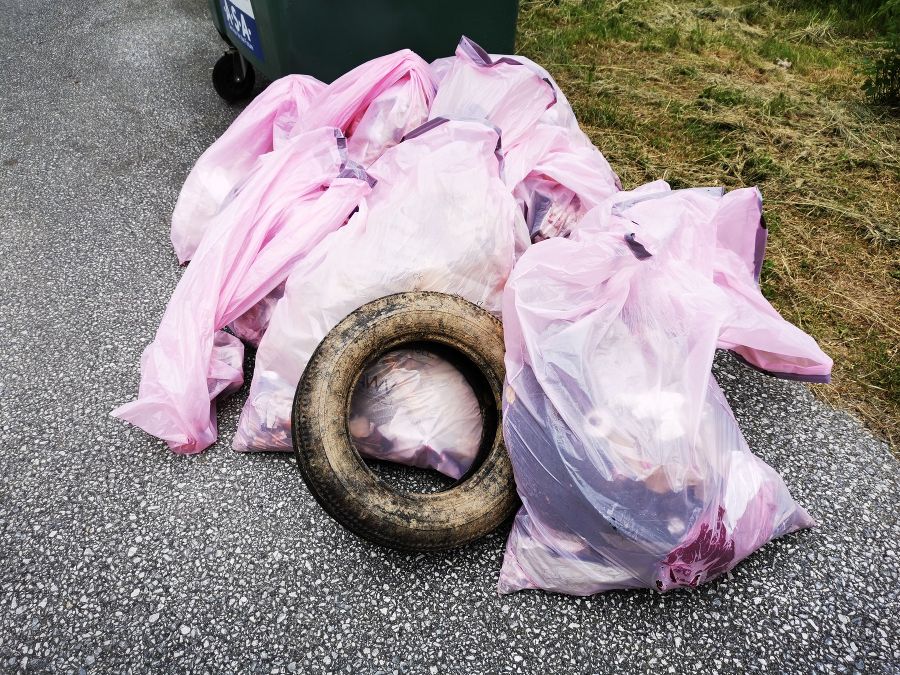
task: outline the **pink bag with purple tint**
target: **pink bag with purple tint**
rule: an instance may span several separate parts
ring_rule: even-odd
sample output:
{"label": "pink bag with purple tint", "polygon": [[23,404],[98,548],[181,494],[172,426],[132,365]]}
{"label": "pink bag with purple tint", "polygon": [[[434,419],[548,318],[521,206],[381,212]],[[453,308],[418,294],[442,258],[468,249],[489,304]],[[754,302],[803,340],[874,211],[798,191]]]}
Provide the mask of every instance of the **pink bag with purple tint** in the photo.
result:
{"label": "pink bag with purple tint", "polygon": [[530,68],[511,57],[501,57],[495,60],[468,38],[463,37],[456,51],[456,55],[441,79],[440,86],[430,109],[430,118],[486,119],[502,133],[502,147],[504,151],[524,139],[544,113],[557,100],[555,87]]}
{"label": "pink bag with purple tint", "polygon": [[502,133],[502,144],[499,150],[504,159],[503,179],[518,200],[527,220],[532,240],[537,241],[553,236],[566,236],[573,230],[584,213],[620,189],[619,180],[605,159],[579,128],[568,102],[545,70],[524,57],[487,54],[471,40],[464,38],[460,41],[455,57],[436,61],[431,67],[440,86],[431,109],[431,117],[482,118],[495,125]]}
{"label": "pink bag with purple tint", "polygon": [[[759,219],[758,192],[740,190],[723,197],[720,191],[690,190],[671,192],[663,182],[629,193],[620,193],[587,215],[573,239],[552,239],[531,247],[516,265],[504,295],[507,383],[504,399],[504,433],[523,505],[510,535],[499,585],[501,592],[537,588],[582,595],[618,588],[647,587],[662,590],[697,585],[722,574],[768,540],[813,524],[807,513],[793,501],[778,474],[751,453],[710,370],[716,345],[730,334],[729,347],[751,342],[766,347],[764,365],[795,377],[798,363],[805,364],[804,377],[826,378],[832,364],[811,339],[786,322],[766,319],[755,333],[744,328],[757,316],[772,317],[760,302],[740,302],[723,275],[741,287],[741,298],[754,297]],[[750,233],[729,232],[727,228],[750,229]]]}

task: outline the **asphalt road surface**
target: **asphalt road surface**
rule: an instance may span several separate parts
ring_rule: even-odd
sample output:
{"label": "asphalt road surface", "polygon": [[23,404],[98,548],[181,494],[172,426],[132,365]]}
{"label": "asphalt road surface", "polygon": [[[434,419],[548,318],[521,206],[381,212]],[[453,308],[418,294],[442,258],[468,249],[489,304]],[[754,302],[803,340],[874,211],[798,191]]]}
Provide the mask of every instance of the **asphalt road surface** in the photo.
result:
{"label": "asphalt road surface", "polygon": [[584,599],[534,592],[499,597],[495,591],[505,531],[458,552],[431,556],[400,555],[359,541],[327,517],[305,489],[290,456],[236,454],[228,448],[245,391],[224,404],[220,417],[221,442],[199,457],[175,457],[156,440],[108,416],[110,409],[135,397],[139,361],[180,273],[168,241],[168,217],[189,166],[239,112],[218,99],[210,84],[210,68],[223,49],[202,0],[80,1],[6,0],[0,4],[0,450],[0,671],[117,673],[348,672],[468,673],[489,672],[900,672],[900,524],[900,467],[887,448],[850,417],[815,400],[803,386],[765,378],[723,356],[716,369],[752,448],[782,473],[794,496],[819,521],[818,528],[771,543],[719,582],[690,593],[616,592]]}

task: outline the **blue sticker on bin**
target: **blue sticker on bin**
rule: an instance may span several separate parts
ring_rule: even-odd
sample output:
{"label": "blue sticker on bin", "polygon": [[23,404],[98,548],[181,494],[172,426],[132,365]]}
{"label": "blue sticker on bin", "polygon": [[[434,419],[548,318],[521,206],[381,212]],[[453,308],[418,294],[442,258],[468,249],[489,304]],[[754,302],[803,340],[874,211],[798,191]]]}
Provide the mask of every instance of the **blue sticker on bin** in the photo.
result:
{"label": "blue sticker on bin", "polygon": [[263,54],[253,8],[250,0],[220,0],[226,28],[229,34],[240,44],[247,48],[262,62]]}

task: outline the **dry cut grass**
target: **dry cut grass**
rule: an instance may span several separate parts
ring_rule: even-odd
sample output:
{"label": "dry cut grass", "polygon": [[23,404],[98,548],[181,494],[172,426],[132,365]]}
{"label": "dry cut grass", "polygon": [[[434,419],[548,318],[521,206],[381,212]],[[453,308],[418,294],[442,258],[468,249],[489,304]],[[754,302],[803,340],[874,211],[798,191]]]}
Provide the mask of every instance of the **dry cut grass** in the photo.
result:
{"label": "dry cut grass", "polygon": [[732,5],[720,2],[625,0],[537,0],[522,2],[519,29],[519,51],[548,68],[570,100],[583,127],[619,173],[626,189],[660,177],[677,187],[713,185],[732,187],[758,185],[763,193],[770,235],[767,260],[763,272],[763,292],[785,317],[810,333],[835,360],[832,386],[813,386],[816,395],[836,406],[853,412],[897,448],[900,432],[900,119],[865,105],[858,69],[868,44],[835,15],[789,9],[775,4]]}

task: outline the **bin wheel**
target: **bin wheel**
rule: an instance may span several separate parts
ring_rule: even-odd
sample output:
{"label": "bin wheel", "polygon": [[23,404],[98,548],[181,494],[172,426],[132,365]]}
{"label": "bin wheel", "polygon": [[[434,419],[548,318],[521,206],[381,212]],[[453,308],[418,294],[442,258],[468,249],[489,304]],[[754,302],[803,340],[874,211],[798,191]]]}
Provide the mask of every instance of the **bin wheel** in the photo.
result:
{"label": "bin wheel", "polygon": [[[299,382],[292,410],[292,430],[296,458],[305,483],[325,511],[355,534],[377,544],[402,551],[431,552],[461,546],[492,532],[511,516],[518,506],[511,463],[504,446],[500,420],[501,399],[504,374],[504,344],[501,323],[482,309],[458,297],[430,292],[414,292],[387,296],[360,307],[331,330],[314,352]],[[434,349],[458,365],[472,387],[481,408],[484,432],[478,457],[465,475],[447,490],[430,494],[401,491],[387,484],[369,469],[351,442],[347,420],[350,397],[365,366],[390,350],[413,345]]]}
{"label": "bin wheel", "polygon": [[212,74],[212,79],[215,90],[221,98],[230,103],[234,103],[245,99],[249,97],[255,82],[255,72],[251,64],[244,59],[235,49],[224,54],[215,64]]}

